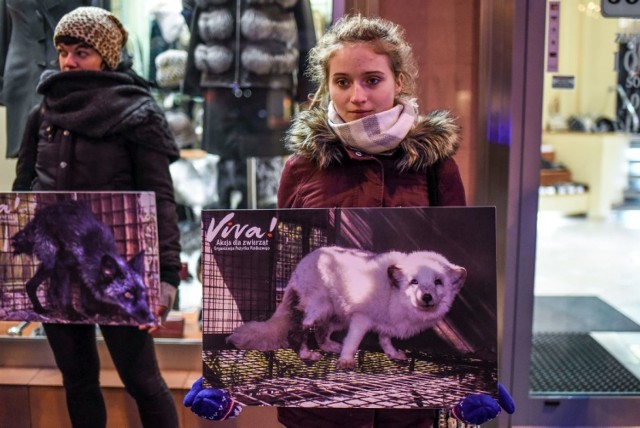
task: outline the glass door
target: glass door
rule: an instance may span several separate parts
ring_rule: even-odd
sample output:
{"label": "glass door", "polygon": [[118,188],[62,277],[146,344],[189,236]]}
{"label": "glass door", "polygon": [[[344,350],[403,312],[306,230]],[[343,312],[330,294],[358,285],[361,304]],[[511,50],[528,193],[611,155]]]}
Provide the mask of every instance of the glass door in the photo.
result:
{"label": "glass door", "polygon": [[[539,167],[538,211],[535,215],[535,238],[520,247],[535,246],[535,262],[532,267],[532,296],[519,296],[514,323],[528,328],[526,343],[515,335],[514,386],[518,409],[512,420],[514,426],[638,426],[637,407],[640,401],[640,207],[637,184],[637,164],[640,124],[636,110],[640,105],[636,91],[640,85],[640,32],[637,20],[602,17],[598,1],[578,0],[546,1],[546,41],[539,166],[525,159],[530,168]],[[529,285],[524,281],[518,284],[527,295]]]}

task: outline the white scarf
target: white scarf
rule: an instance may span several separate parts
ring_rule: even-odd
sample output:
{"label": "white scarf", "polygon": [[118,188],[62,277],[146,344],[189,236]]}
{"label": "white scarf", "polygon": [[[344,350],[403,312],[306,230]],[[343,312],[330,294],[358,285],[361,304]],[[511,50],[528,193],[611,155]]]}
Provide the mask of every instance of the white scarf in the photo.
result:
{"label": "white scarf", "polygon": [[399,103],[391,109],[349,122],[345,122],[338,114],[333,103],[329,102],[328,111],[328,124],[344,144],[361,150],[370,154],[378,154],[395,149],[406,136],[413,126],[418,115],[417,102],[415,98],[409,99],[400,99]]}

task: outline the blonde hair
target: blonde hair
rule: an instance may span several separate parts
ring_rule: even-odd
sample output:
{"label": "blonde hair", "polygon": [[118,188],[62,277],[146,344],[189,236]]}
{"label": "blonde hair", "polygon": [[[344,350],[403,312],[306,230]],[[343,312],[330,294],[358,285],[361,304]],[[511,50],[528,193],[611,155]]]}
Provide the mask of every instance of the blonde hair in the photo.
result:
{"label": "blonde hair", "polygon": [[389,58],[391,69],[396,79],[402,81],[402,88],[398,96],[415,97],[417,88],[417,81],[418,71],[411,45],[406,41],[404,29],[393,22],[380,18],[369,18],[358,15],[349,15],[341,18],[321,37],[316,45],[310,50],[306,75],[319,87],[312,97],[310,107],[318,106],[329,98],[328,85],[329,62],[336,51],[347,44],[366,43],[377,53],[385,55]]}

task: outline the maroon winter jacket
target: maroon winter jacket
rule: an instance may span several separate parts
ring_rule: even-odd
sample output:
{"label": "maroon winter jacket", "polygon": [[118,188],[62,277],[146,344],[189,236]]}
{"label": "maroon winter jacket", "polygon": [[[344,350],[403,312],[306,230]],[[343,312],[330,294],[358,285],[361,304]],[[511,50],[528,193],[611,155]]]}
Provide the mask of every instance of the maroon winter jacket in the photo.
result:
{"label": "maroon winter jacket", "polygon": [[[278,192],[278,208],[382,207],[414,207],[434,205],[429,202],[428,179],[428,167],[434,168],[437,184],[438,206],[466,206],[464,189],[457,166],[452,157],[457,150],[459,128],[446,112],[438,111],[420,118],[400,146],[390,155],[369,155],[355,149],[345,147],[327,124],[326,112],[320,108],[299,113],[287,135],[286,144],[293,154],[288,160],[283,171]],[[371,428],[375,427],[414,428],[432,427],[435,416],[435,410],[419,409],[324,409],[278,408],[278,420],[289,428]]]}
{"label": "maroon winter jacket", "polygon": [[448,113],[439,111],[419,119],[416,125],[394,153],[374,156],[344,146],[328,126],[325,114],[320,108],[299,113],[287,136],[287,147],[294,152],[285,165],[278,192],[278,207],[283,208],[381,207],[418,207],[431,205],[428,197],[427,168],[435,167],[439,200],[438,206],[462,206],[466,205],[464,189],[457,165],[452,157],[458,149],[458,127]]}

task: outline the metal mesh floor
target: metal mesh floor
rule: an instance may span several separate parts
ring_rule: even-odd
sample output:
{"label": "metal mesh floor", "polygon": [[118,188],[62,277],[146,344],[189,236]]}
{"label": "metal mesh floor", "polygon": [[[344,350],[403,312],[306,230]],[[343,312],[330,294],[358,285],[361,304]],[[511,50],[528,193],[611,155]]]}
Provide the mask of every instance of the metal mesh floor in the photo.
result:
{"label": "metal mesh floor", "polygon": [[584,333],[539,333],[534,335],[532,344],[531,389],[532,394],[587,395],[640,395],[640,381],[619,362],[613,357],[588,334]]}
{"label": "metal mesh floor", "polygon": [[232,389],[234,398],[242,404],[276,406],[314,407],[429,408],[438,408],[452,406],[464,396],[481,391],[491,393],[485,389],[487,385],[497,384],[496,365],[468,358],[439,358],[435,360],[426,356],[419,356],[405,363],[392,362],[382,353],[358,351],[358,368],[355,372],[335,369],[337,355],[328,355],[321,361],[308,365],[301,361],[293,351],[284,349],[272,352],[226,350],[217,352],[203,351],[203,358],[205,379],[217,386]]}

